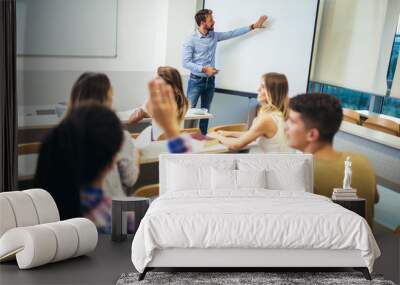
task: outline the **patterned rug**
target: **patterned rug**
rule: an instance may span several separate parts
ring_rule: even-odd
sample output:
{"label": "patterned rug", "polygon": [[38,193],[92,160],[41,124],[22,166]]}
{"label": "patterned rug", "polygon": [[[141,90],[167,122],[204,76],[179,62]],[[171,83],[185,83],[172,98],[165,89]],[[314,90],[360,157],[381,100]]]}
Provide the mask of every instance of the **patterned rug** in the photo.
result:
{"label": "patterned rug", "polygon": [[119,285],[131,285],[138,284],[142,285],[149,284],[155,284],[159,285],[168,284],[176,285],[197,284],[230,285],[235,284],[239,285],[252,284],[283,284],[287,285],[298,284],[329,284],[327,285],[363,284],[396,285],[392,281],[384,280],[382,276],[378,275],[372,275],[373,281],[366,280],[360,272],[148,272],[144,280],[138,281],[139,273],[134,273],[122,274],[116,284]]}

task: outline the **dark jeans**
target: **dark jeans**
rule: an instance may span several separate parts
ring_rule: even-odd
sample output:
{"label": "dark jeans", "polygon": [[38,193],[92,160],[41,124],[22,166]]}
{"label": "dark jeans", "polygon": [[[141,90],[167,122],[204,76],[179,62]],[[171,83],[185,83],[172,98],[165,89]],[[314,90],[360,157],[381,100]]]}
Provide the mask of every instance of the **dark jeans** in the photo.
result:
{"label": "dark jeans", "polygon": [[[187,95],[193,109],[196,107],[199,97],[201,98],[201,108],[207,108],[210,112],[210,106],[214,95],[215,83],[215,77],[205,78],[191,75],[189,80],[188,85]],[[208,127],[208,119],[201,119],[199,126],[202,134],[206,134]]]}

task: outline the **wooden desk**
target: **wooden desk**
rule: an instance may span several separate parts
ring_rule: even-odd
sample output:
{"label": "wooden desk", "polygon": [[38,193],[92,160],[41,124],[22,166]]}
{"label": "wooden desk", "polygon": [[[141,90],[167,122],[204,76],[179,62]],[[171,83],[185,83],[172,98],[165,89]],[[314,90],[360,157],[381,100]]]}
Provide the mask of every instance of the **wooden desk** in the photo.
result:
{"label": "wooden desk", "polygon": [[[146,147],[142,149],[142,153],[139,178],[133,187],[133,191],[141,187],[146,185],[155,184],[159,182],[159,167],[158,163],[159,159],[159,155],[163,153],[168,153],[167,145],[165,141],[157,141]],[[195,153],[226,153],[233,152],[224,146],[220,144],[216,144],[211,146],[202,148],[195,150]],[[246,152],[253,143],[248,146],[242,149],[241,152]]]}
{"label": "wooden desk", "polygon": [[[59,123],[63,119],[55,114],[43,115],[33,115],[30,113],[28,113],[32,115],[18,115],[18,127],[20,130],[33,129],[48,129],[53,127]],[[200,115],[196,114],[192,114],[189,110],[185,117],[185,121],[191,121],[189,125],[196,125],[200,119],[208,119],[213,118],[213,115],[210,113]],[[120,111],[116,112],[122,123],[126,124],[128,120],[130,115],[133,113],[134,109],[124,111]],[[141,122],[147,123],[151,122],[152,118],[144,118]]]}
{"label": "wooden desk", "polygon": [[[165,153],[169,153],[167,146],[167,141],[156,141],[141,149],[141,164],[144,164],[158,162],[159,158],[159,155]],[[195,141],[195,147],[192,153],[225,153],[232,152],[227,147],[219,143],[214,145],[203,147],[201,142]],[[248,150],[251,146],[255,146],[256,142],[253,142],[248,145],[241,150],[243,151]]]}
{"label": "wooden desk", "polygon": [[[201,119],[209,119],[213,118],[213,115],[211,113],[201,114],[192,114],[189,108],[189,110],[185,116],[185,121],[197,121]],[[134,111],[136,109],[132,109],[130,110],[117,112],[117,114],[122,122],[126,124],[130,116]],[[149,123],[152,121],[152,118],[145,118],[140,122],[144,122]]]}
{"label": "wooden desk", "polygon": [[395,122],[398,124],[400,124],[400,118],[395,117],[382,114],[371,112],[367,110],[354,110],[359,113],[361,117],[366,119],[372,116],[381,118],[390,120]]}
{"label": "wooden desk", "polygon": [[375,130],[363,127],[349,122],[343,121],[340,127],[340,131],[372,141],[381,144],[400,150],[400,137],[399,137]]}
{"label": "wooden desk", "polygon": [[[157,163],[159,159],[159,155],[163,153],[169,153],[167,146],[167,141],[154,141],[145,147],[140,149],[141,153],[140,165],[148,164]],[[36,154],[32,154],[30,155],[22,155],[18,156],[18,176],[22,176],[33,177],[35,171],[38,155]],[[203,147],[201,142],[195,142],[195,146],[194,153],[226,153],[231,152],[227,147],[221,144],[217,144],[205,147]],[[242,149],[242,151],[248,150],[251,146],[255,145],[255,141]],[[139,184],[134,187],[141,185]]]}

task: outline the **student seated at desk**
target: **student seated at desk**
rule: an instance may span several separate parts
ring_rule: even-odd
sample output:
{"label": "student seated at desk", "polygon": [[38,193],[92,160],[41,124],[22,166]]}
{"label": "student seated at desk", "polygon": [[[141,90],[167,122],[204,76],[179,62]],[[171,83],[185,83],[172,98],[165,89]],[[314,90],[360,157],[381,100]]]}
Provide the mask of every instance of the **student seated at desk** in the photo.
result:
{"label": "student seated at desk", "polygon": [[287,134],[289,146],[305,153],[310,153],[314,155],[315,161],[314,186],[314,193],[330,197],[332,196],[333,188],[342,188],[344,168],[344,162],[347,156],[351,157],[353,171],[351,184],[352,188],[357,189],[357,195],[362,198],[366,198],[367,221],[371,227],[373,223],[373,219],[374,203],[377,203],[379,198],[376,188],[376,180],[374,171],[368,160],[362,155],[353,153],[336,151],[333,147],[333,139],[341,124],[343,115],[341,105],[338,99],[328,94],[317,93],[315,94],[305,94],[299,95],[291,99],[289,103],[289,112],[285,130]]}
{"label": "student seated at desk", "polygon": [[[124,138],[122,146],[119,152],[114,166],[105,178],[103,188],[106,193],[113,197],[129,195],[133,186],[138,179],[140,167],[140,155],[138,150],[135,146],[134,141],[129,133],[124,129]],[[68,112],[77,107],[83,104],[98,103],[110,108],[112,107],[113,95],[113,90],[109,78],[104,74],[100,73],[86,72],[80,76],[72,87]]]}
{"label": "student seated at desk", "polygon": [[[177,117],[178,123],[181,128],[183,127],[183,121],[189,106],[189,103],[185,95],[183,90],[183,86],[181,76],[178,70],[172,67],[164,66],[157,69],[156,79],[159,79],[166,84],[168,84],[172,88],[177,106]],[[134,123],[138,122],[144,118],[145,116],[149,116],[146,106],[147,102],[145,102],[142,107],[138,108],[129,118],[129,123]],[[154,141],[158,139],[164,132],[157,123],[153,121],[152,124],[151,138],[149,138],[149,141]]]}
{"label": "student seated at desk", "polygon": [[[112,197],[102,190],[104,178],[114,166],[119,151],[123,142],[123,133],[121,123],[116,114],[107,107],[94,104],[73,108],[57,127],[51,130],[42,143],[37,165],[34,181],[34,186],[47,190],[55,200],[60,213],[61,220],[77,217],[85,217],[93,221],[97,226],[99,233],[111,233],[111,207]],[[133,220],[129,218],[128,228],[132,229]]]}
{"label": "student seated at desk", "polygon": [[215,138],[230,149],[237,150],[242,148],[255,140],[258,144],[250,148],[250,153],[285,152],[293,151],[288,147],[286,137],[284,133],[284,129],[285,117],[287,112],[288,98],[288,83],[285,75],[277,73],[268,73],[263,75],[259,89],[257,99],[261,107],[257,117],[255,118],[251,127],[248,131],[244,132],[220,131],[207,134],[207,136]]}
{"label": "student seated at desk", "polygon": [[178,108],[175,98],[174,92],[171,85],[166,84],[164,80],[156,79],[150,81],[148,85],[149,91],[149,96],[147,102],[147,108],[148,112],[157,123],[163,131],[168,140],[167,145],[169,152],[174,153],[185,153],[190,152],[194,149],[193,144],[193,140],[190,136],[180,135],[180,129],[179,122],[177,118]]}
{"label": "student seated at desk", "polygon": [[[319,93],[315,94],[302,94],[291,99],[289,103],[289,112],[285,127],[289,146],[305,153],[314,154],[315,158],[314,189],[314,193],[330,197],[334,188],[341,188],[343,179],[344,163],[347,156],[351,156],[353,172],[351,186],[356,189],[359,197],[366,199],[366,219],[371,227],[373,222],[374,203],[378,203],[379,197],[376,188],[376,178],[372,167],[366,158],[359,154],[335,151],[332,144],[334,136],[339,129],[343,116],[340,102],[333,96]],[[191,151],[190,144],[190,138],[180,136],[178,125],[173,115],[176,111],[176,104],[172,98],[172,90],[153,80],[149,85],[150,91],[148,107],[153,117],[164,130],[168,141],[169,151],[173,153],[186,153]]]}

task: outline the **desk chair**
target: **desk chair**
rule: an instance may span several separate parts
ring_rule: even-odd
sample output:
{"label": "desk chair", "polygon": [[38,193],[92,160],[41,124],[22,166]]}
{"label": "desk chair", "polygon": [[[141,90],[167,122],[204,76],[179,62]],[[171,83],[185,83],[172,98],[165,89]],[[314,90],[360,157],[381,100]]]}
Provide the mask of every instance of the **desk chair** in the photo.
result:
{"label": "desk chair", "polygon": [[146,185],[139,188],[133,193],[133,196],[140,197],[151,198],[160,196],[159,195],[159,184],[149,184],[151,185]]}
{"label": "desk chair", "polygon": [[392,135],[399,136],[399,124],[393,121],[387,119],[376,117],[372,116],[374,117],[369,117],[364,123],[363,125],[364,127],[376,130],[387,133]]}
{"label": "desk chair", "polygon": [[[197,134],[201,133],[201,132],[199,128],[185,128],[181,130],[180,131],[181,135],[182,133],[191,134]],[[165,134],[162,134],[162,136],[161,134],[157,140],[159,141],[167,139],[166,138]]]}
{"label": "desk chair", "polygon": [[[39,154],[40,150],[41,143],[39,142],[32,142],[34,143],[30,143],[18,144],[17,149],[18,156],[35,154]],[[29,188],[33,182],[33,175],[22,175],[17,177],[18,184],[18,188],[22,189],[25,188]]]}
{"label": "desk chair", "polygon": [[343,120],[345,121],[359,125],[361,124],[361,120],[360,115],[359,113],[353,110],[345,108],[343,108]]}
{"label": "desk chair", "polygon": [[18,154],[19,155],[38,154],[40,150],[41,143],[39,142],[32,142],[34,143],[30,143],[18,144],[17,150]]}

